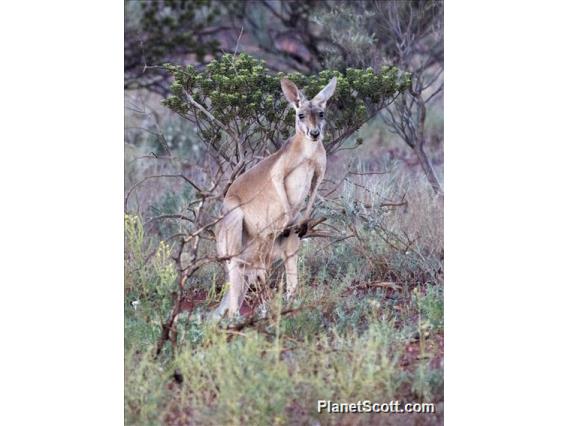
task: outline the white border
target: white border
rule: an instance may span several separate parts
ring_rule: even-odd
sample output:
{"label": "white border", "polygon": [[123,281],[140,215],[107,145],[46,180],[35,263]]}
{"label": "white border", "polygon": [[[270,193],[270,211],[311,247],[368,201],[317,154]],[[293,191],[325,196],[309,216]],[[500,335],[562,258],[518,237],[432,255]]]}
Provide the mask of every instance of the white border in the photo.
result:
{"label": "white border", "polygon": [[0,14],[2,123],[0,180],[2,197],[0,211],[2,259],[0,309],[2,329],[1,395],[0,424],[79,424],[108,425],[123,424],[123,269],[122,265],[123,133],[123,5],[119,2],[26,1],[5,3]]}
{"label": "white border", "polygon": [[[0,13],[2,108],[1,223],[2,258],[0,312],[2,330],[0,423],[123,424],[122,204],[123,188],[122,142],[123,124],[122,68],[123,4],[112,2],[26,2],[7,2]],[[552,424],[563,417],[566,374],[566,271],[567,210],[566,99],[566,7],[560,2],[447,2],[446,7],[446,137],[446,387],[445,404],[446,424]]]}
{"label": "white border", "polygon": [[446,425],[508,424],[557,424],[564,414],[567,376],[565,351],[567,286],[567,175],[568,165],[566,127],[567,120],[565,76],[566,72],[567,8],[563,2],[447,2],[445,12],[445,122],[446,252],[445,297],[445,399]]}

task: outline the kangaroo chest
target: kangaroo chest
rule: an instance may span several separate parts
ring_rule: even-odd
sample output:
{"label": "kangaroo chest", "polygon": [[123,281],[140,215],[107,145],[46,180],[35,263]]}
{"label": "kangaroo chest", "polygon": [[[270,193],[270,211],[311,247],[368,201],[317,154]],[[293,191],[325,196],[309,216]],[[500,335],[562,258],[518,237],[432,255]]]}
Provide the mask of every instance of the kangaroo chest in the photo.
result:
{"label": "kangaroo chest", "polygon": [[316,167],[315,160],[307,158],[302,160],[297,164],[293,166],[285,179],[285,187],[289,203],[293,209],[298,209],[302,207],[306,197],[308,196],[309,191]]}

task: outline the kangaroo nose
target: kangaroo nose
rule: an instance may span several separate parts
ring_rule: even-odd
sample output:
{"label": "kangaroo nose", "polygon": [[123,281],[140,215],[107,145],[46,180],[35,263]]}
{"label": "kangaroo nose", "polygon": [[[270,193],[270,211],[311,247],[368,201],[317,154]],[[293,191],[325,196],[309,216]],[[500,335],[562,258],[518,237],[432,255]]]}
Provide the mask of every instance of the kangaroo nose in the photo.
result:
{"label": "kangaroo nose", "polygon": [[315,129],[314,129],[310,131],[310,134],[313,138],[317,138],[319,136],[320,132],[319,130]]}

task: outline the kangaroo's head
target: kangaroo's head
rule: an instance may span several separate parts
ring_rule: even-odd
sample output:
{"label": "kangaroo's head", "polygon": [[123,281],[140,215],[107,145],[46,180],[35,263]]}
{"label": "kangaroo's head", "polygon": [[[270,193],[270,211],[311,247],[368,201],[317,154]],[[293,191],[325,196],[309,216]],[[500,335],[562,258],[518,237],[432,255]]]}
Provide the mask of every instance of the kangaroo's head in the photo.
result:
{"label": "kangaroo's head", "polygon": [[316,142],[323,139],[325,123],[325,110],[327,101],[333,94],[335,90],[337,80],[335,77],[311,100],[307,100],[303,94],[292,81],[285,79],[281,79],[281,87],[286,98],[294,108],[296,112],[296,132],[302,134],[308,140]]}

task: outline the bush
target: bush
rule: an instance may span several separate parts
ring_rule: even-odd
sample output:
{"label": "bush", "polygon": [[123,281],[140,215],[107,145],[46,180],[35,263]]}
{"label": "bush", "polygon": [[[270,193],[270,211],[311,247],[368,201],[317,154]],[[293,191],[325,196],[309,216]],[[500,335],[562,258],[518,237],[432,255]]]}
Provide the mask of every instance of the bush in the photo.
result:
{"label": "bush", "polygon": [[308,98],[315,96],[333,77],[337,77],[337,87],[329,107],[328,120],[331,137],[327,138],[328,150],[335,147],[388,104],[401,92],[410,86],[411,75],[390,66],[383,67],[379,73],[371,69],[348,69],[344,72],[326,70],[310,77],[299,73],[285,74],[281,72],[276,74],[271,73],[262,61],[245,54],[235,55],[224,54],[219,60],[213,60],[201,71],[191,65],[185,67],[168,64],[164,66],[175,78],[170,87],[172,95],[162,102],[166,106],[198,126],[200,138],[219,152],[226,152],[223,133],[218,125],[189,101],[188,94],[231,131],[256,151],[262,151],[258,144],[265,148],[269,140],[278,145],[279,141],[288,137],[294,124],[294,111],[287,108],[288,104],[281,92],[280,80],[285,77],[297,84]]}

